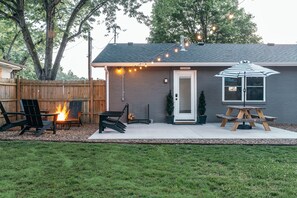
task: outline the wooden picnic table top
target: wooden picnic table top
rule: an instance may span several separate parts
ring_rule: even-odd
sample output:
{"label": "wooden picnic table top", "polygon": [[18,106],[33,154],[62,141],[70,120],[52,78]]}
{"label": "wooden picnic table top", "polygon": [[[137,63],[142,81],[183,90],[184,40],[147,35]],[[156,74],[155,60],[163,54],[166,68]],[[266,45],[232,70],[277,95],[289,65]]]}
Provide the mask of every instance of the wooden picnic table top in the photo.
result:
{"label": "wooden picnic table top", "polygon": [[240,109],[244,110],[259,109],[265,109],[265,107],[254,106],[250,106],[236,105],[231,105],[227,106],[228,108],[235,109],[239,109],[240,111]]}

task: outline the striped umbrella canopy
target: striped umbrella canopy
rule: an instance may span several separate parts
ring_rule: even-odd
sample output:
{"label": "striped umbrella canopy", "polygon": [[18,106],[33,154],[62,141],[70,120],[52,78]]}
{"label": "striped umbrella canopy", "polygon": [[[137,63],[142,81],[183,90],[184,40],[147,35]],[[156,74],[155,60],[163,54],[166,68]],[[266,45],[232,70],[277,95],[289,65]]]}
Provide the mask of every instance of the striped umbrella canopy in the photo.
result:
{"label": "striped umbrella canopy", "polygon": [[244,97],[243,104],[245,107],[246,83],[246,77],[266,77],[275,74],[279,74],[279,72],[254,64],[249,61],[243,60],[245,61],[241,61],[237,64],[220,72],[220,73],[214,76],[218,77],[222,77],[239,78],[244,77],[244,82],[243,88]]}
{"label": "striped umbrella canopy", "polygon": [[251,63],[249,61],[243,60],[245,61],[241,61],[237,64],[220,72],[220,73],[214,76],[219,77],[228,77],[232,78],[249,77],[266,77],[275,74],[279,74],[279,72]]}

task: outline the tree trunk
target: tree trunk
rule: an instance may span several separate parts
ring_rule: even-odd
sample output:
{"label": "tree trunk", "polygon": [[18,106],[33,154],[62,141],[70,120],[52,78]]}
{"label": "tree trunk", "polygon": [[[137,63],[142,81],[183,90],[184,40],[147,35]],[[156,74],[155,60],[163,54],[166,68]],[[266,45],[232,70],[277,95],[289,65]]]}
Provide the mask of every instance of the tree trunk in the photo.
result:
{"label": "tree trunk", "polygon": [[18,20],[16,21],[19,25],[20,26],[23,37],[25,43],[29,53],[32,58],[34,65],[34,70],[39,80],[42,75],[43,71],[41,65],[38,55],[29,30],[27,25],[25,21],[24,12],[24,0],[19,0],[17,5],[17,9],[16,16]]}
{"label": "tree trunk", "polygon": [[53,59],[53,55],[54,39],[55,35],[54,28],[55,8],[57,4],[60,1],[53,1],[49,3],[46,1],[44,1],[44,5],[46,13],[46,45],[45,52],[44,71],[44,76],[42,80],[55,80],[51,78],[51,74]]}

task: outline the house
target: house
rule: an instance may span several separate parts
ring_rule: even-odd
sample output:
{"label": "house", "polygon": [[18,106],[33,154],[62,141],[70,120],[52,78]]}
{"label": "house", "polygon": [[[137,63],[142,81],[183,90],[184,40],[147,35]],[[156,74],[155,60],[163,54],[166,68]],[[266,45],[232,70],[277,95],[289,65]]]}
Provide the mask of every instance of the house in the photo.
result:
{"label": "house", "polygon": [[14,78],[14,76],[16,72],[21,70],[23,67],[22,65],[16,64],[8,61],[2,60],[0,60],[0,78]]}
{"label": "house", "polygon": [[[265,108],[264,114],[278,117],[277,122],[297,123],[297,45],[259,44],[209,44],[199,43],[188,46],[168,43],[156,44],[140,44],[128,43],[126,44],[108,44],[98,56],[92,62],[92,67],[104,67],[106,72],[107,88],[107,108],[111,110],[118,110],[123,108],[124,104],[129,103],[132,108],[132,112],[140,117],[144,116],[146,104],[150,104],[150,117],[155,122],[165,122],[166,110],[166,96],[172,89],[174,100],[174,118],[176,123],[193,123],[197,121],[197,109],[199,94],[204,91],[206,99],[207,122],[217,122],[216,113],[226,113],[226,105],[242,104],[245,96],[247,105],[258,105]],[[236,64],[242,60],[248,60],[254,63],[280,72],[280,74],[262,78],[247,78],[247,95],[243,96],[243,79],[219,78],[214,76],[221,71]]]}

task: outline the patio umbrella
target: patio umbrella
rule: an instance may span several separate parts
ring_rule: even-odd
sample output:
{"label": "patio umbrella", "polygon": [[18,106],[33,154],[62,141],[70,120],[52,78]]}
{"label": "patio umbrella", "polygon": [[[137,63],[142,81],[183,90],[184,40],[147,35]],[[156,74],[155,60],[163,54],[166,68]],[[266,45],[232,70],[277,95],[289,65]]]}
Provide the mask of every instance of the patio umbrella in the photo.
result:
{"label": "patio umbrella", "polygon": [[220,72],[220,73],[214,76],[218,77],[222,77],[239,78],[243,77],[244,79],[243,91],[244,93],[244,101],[243,105],[245,106],[245,102],[246,84],[246,77],[266,77],[275,74],[279,74],[279,72],[254,64],[249,61],[243,60],[245,61],[241,61],[237,64]]}
{"label": "patio umbrella", "polygon": [[[279,74],[279,72],[254,64],[249,61],[243,60],[245,61],[241,61],[237,64],[220,72],[220,73],[214,76],[218,77],[222,77],[239,78],[243,77],[244,78],[244,82],[243,89],[244,97],[243,106],[245,106],[246,90],[246,77],[267,77],[274,74]],[[239,127],[243,129],[248,129],[251,127],[247,125],[246,126],[244,122],[243,125]]]}

